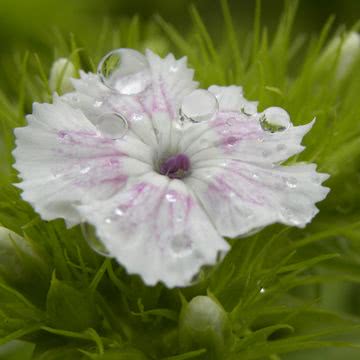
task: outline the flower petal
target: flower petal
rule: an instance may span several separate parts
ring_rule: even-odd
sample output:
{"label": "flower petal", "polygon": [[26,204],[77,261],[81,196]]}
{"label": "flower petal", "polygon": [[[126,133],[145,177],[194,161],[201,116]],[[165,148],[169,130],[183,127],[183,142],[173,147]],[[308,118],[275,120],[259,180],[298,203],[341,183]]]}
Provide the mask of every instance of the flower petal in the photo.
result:
{"label": "flower petal", "polygon": [[192,159],[193,163],[213,158],[232,159],[263,164],[277,163],[286,160],[290,157],[302,151],[304,148],[301,144],[303,136],[310,130],[314,123],[313,121],[306,125],[300,126],[294,126],[290,124],[286,130],[272,133],[263,129],[260,124],[261,114],[249,116],[236,112],[220,112],[215,120],[202,124],[198,124],[188,129],[185,133],[180,145],[181,151],[187,154]]}
{"label": "flower petal", "polygon": [[186,184],[192,189],[221,235],[232,237],[246,234],[261,227],[277,222],[302,227],[309,223],[318,211],[314,204],[324,199],[330,189],[321,186],[322,182],[327,179],[329,175],[317,173],[315,164],[302,164],[291,166],[268,166],[252,164],[235,160],[210,160],[202,162],[201,167],[194,169],[191,176],[186,180]]}
{"label": "flower petal", "polygon": [[14,166],[19,172],[23,181],[16,185],[23,190],[23,198],[31,203],[44,219],[49,220],[62,217],[71,225],[81,221],[73,205],[99,198],[102,199],[111,196],[126,184],[128,178],[151,170],[151,152],[147,146],[130,134],[126,135],[126,139],[116,141],[102,135],[80,110],[73,109],[68,105],[59,101],[54,104],[34,104],[33,114],[27,117],[29,125],[15,130],[17,148],[13,151],[16,161]]}
{"label": "flower petal", "polygon": [[80,72],[81,79],[73,79],[73,84],[77,92],[64,95],[63,99],[74,107],[81,109],[90,120],[94,122],[103,112],[115,112],[124,116],[127,120],[131,129],[148,145],[155,146],[159,140],[157,135],[162,132],[164,138],[169,136],[171,130],[169,122],[177,118],[182,98],[198,86],[193,80],[194,71],[186,66],[187,59],[183,57],[177,61],[171,53],[163,59],[147,49],[146,56],[150,70],[151,84],[144,92],[130,96],[117,93],[104,86],[97,75],[91,73],[87,74]]}
{"label": "flower petal", "polygon": [[168,287],[189,285],[192,278],[204,264],[214,264],[219,251],[225,252],[230,247],[218,234],[202,209],[182,181],[176,180],[169,180],[167,177],[152,173],[128,186],[126,190],[106,201],[80,207],[80,211],[83,215],[96,229],[98,237],[104,244],[111,255],[124,265],[129,273],[135,273],[141,275],[147,285],[153,285],[160,281],[164,282]]}

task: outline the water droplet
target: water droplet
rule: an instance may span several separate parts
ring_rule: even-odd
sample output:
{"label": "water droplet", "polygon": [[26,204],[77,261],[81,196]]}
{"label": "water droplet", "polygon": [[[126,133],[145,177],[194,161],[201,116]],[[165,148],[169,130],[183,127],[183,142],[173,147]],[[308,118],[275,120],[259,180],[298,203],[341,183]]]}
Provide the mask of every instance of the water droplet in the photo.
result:
{"label": "water droplet", "polygon": [[175,195],[171,193],[167,193],[165,196],[167,201],[171,203],[173,203],[177,201],[177,199]]}
{"label": "water droplet", "polygon": [[280,151],[285,150],[286,149],[286,145],[284,144],[278,144],[276,147],[277,150]]}
{"label": "water droplet", "polygon": [[256,173],[253,173],[252,175],[253,179],[257,180],[259,177]]}
{"label": "water droplet", "polygon": [[103,105],[103,101],[97,100],[94,102],[94,107],[98,108],[102,106]]}
{"label": "water droplet", "polygon": [[297,184],[297,179],[293,177],[289,177],[291,178],[286,178],[285,181],[286,185],[290,188],[296,188]]}
{"label": "water droplet", "polygon": [[114,212],[116,216],[123,216],[125,213],[125,209],[121,207],[117,207]]}
{"label": "water droplet", "polygon": [[128,129],[128,123],[124,117],[117,113],[106,113],[99,116],[97,120],[97,125],[96,125],[98,129],[103,135],[112,139],[119,139],[123,137],[126,133]]}
{"label": "water droplet", "polygon": [[132,95],[140,93],[148,87],[151,81],[151,77],[148,62],[145,56],[139,52],[132,49],[121,48],[123,49],[119,49],[113,50],[103,57],[98,66],[98,75],[105,86],[122,94],[127,95]]}
{"label": "water droplet", "polygon": [[234,117],[230,117],[230,118],[226,120],[225,125],[228,127],[230,127],[234,125],[236,121],[236,118]]}
{"label": "water droplet", "polygon": [[186,235],[184,234],[179,234],[174,237],[170,245],[171,247],[172,252],[178,257],[183,257],[191,254],[193,250],[192,249],[192,242],[190,238]]}
{"label": "water droplet", "polygon": [[271,107],[266,109],[262,114],[259,120],[261,126],[263,130],[273,133],[286,130],[290,127],[290,118],[288,113],[284,109],[277,107]]}
{"label": "water droplet", "polygon": [[109,252],[104,245],[98,238],[96,235],[96,232],[95,227],[85,222],[86,223],[81,223],[81,227],[82,233],[89,246],[96,252],[101,255],[106,257],[110,257],[110,253]]}
{"label": "water droplet", "polygon": [[262,294],[266,292],[266,289],[262,287],[261,289],[260,287],[260,293]]}
{"label": "water droplet", "polygon": [[180,111],[180,119],[181,123],[188,122],[198,123],[212,119],[218,110],[219,106],[218,102],[215,96],[210,92],[206,90],[201,89],[197,89],[192,92],[184,97],[183,100]]}
{"label": "water droplet", "polygon": [[81,174],[85,174],[89,172],[91,169],[91,167],[89,166],[87,166],[82,168],[81,167],[80,172]]}
{"label": "water droplet", "polygon": [[75,94],[73,96],[72,94],[71,100],[76,103],[79,103],[80,101],[79,96]]}

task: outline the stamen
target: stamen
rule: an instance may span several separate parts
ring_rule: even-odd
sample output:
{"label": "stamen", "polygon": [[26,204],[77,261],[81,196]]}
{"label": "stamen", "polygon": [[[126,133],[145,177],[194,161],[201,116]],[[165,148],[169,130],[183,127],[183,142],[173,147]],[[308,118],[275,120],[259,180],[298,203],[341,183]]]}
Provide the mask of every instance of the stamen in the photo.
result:
{"label": "stamen", "polygon": [[172,156],[162,163],[159,170],[160,174],[167,176],[172,179],[180,179],[186,176],[188,172],[190,169],[190,161],[187,155],[183,154],[179,154]]}

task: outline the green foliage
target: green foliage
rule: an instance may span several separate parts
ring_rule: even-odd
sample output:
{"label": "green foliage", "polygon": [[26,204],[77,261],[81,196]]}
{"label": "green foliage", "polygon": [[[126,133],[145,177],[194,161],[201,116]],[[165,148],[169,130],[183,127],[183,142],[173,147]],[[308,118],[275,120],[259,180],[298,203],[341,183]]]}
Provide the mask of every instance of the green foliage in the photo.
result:
{"label": "green foliage", "polygon": [[[11,59],[5,58],[6,70],[14,76],[0,94],[0,224],[21,236],[17,241],[8,240],[14,255],[12,265],[0,267],[0,344],[10,344],[18,338],[34,345],[28,350],[34,360],[74,359],[210,359],[211,347],[207,341],[192,341],[189,348],[183,349],[179,340],[179,319],[183,302],[207,294],[218,301],[229,320],[234,341],[227,348],[227,354],[216,355],[220,359],[278,359],[321,358],[322,352],[300,353],[307,350],[326,347],[347,348],[358,358],[360,314],[358,300],[360,276],[360,193],[359,189],[360,151],[360,101],[360,60],[356,62],[341,79],[335,75],[341,54],[342,40],[328,66],[319,66],[319,60],[334,36],[345,37],[345,29],[340,29],[332,35],[331,18],[324,26],[321,34],[294,35],[292,29],[296,11],[296,1],[287,1],[276,32],[271,33],[261,25],[261,2],[257,1],[253,31],[237,26],[226,1],[221,0],[224,27],[218,30],[205,25],[195,6],[189,8],[193,24],[188,36],[158,16],[151,23],[143,24],[138,17],[123,19],[117,26],[106,22],[98,37],[85,47],[81,38],[57,35],[46,52],[54,51],[55,58],[50,60],[48,54],[17,54]],[[203,87],[213,84],[242,84],[247,98],[259,100],[261,109],[271,106],[281,106],[288,110],[295,125],[304,124],[316,117],[314,128],[305,140],[306,152],[288,161],[315,161],[321,170],[332,175],[327,184],[331,189],[330,195],[320,206],[321,211],[312,224],[303,230],[273,225],[252,236],[240,239],[229,239],[233,248],[223,261],[213,268],[204,269],[193,286],[182,289],[167,289],[162,284],[147,288],[137,276],[128,276],[121,266],[94,253],[84,240],[79,228],[66,229],[62,221],[45,222],[20,198],[20,193],[12,184],[17,181],[16,172],[11,168],[14,143],[12,129],[25,124],[24,115],[30,112],[33,101],[51,101],[48,77],[51,61],[61,56],[69,57],[77,69],[93,70],[103,54],[115,47],[131,47],[141,50],[148,46],[162,54],[171,51],[180,56],[186,55]],[[31,250],[25,252],[18,241],[28,244]],[[334,352],[341,358],[348,349]],[[21,354],[13,359],[26,359]]]}

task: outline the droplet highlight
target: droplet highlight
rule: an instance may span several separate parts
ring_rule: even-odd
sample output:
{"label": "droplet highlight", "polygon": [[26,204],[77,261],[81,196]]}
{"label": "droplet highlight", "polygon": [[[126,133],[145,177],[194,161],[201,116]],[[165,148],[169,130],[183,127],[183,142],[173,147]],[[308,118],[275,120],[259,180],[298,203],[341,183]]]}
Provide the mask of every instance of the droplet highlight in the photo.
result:
{"label": "droplet highlight", "polygon": [[101,133],[101,134],[114,140],[122,138],[126,134],[128,130],[128,123],[126,119],[121,115],[117,113],[106,113],[101,115],[100,115],[98,119],[96,124],[97,128]]}
{"label": "droplet highlight", "polygon": [[194,123],[199,123],[205,121],[211,120],[217,112],[219,108],[218,100],[216,98],[212,93],[206,90],[201,89],[197,89],[192,92],[184,97],[181,105],[180,112],[180,119],[181,123],[191,122]]}
{"label": "droplet highlight", "polygon": [[132,49],[120,48],[122,49],[117,49],[110,52],[102,58],[98,66],[98,74],[103,84],[109,88],[116,91],[121,94],[126,95],[134,95],[143,92],[149,85],[151,81],[150,71],[148,62],[145,56],[139,52]]}

